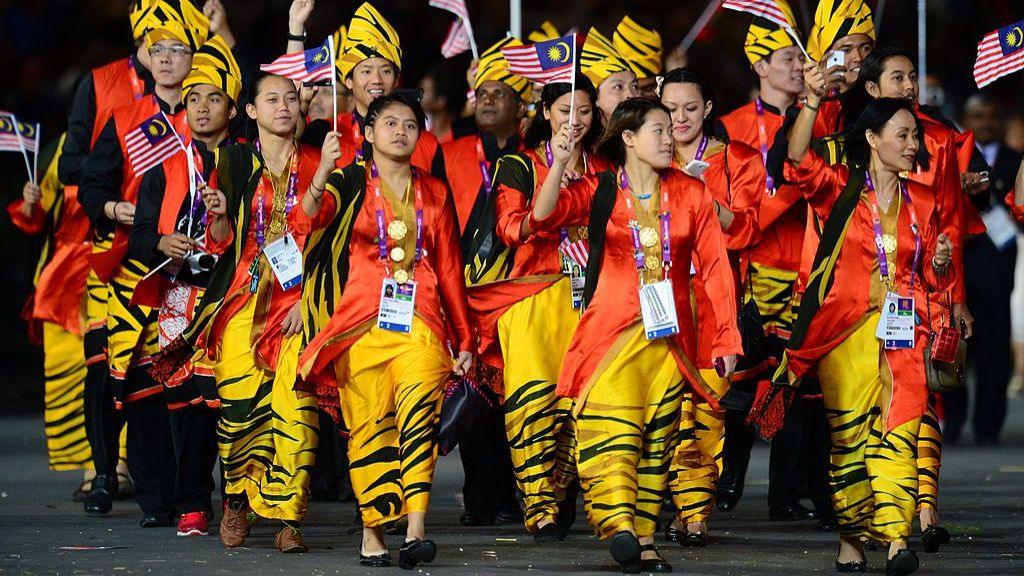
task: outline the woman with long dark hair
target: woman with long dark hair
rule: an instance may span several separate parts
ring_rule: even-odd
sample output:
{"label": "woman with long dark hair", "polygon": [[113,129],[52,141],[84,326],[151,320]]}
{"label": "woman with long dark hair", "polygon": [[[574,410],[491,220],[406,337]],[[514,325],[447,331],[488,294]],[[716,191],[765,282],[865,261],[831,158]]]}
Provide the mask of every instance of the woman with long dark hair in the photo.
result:
{"label": "woman with long dark hair", "polygon": [[[672,121],[672,136],[675,148],[673,165],[702,180],[713,199],[714,211],[725,239],[738,294],[742,294],[745,264],[744,251],[758,241],[757,213],[764,190],[765,171],[759,152],[741,143],[720,141],[714,134],[716,95],[711,83],[699,72],[691,68],[677,68],[663,75],[659,91],[661,102],[670,110]],[[724,442],[724,410],[717,410],[690,390],[684,393],[679,440],[668,479],[674,504],[677,511],[675,521],[666,527],[667,537],[685,546],[704,546],[707,542],[707,521],[713,508]],[[697,364],[705,381],[720,396],[730,388],[730,381],[716,372],[712,363],[711,344],[714,339],[715,323],[706,320],[718,300],[707,292],[698,269],[694,266],[693,296],[696,302]]]}
{"label": "woman with long dark hair", "polygon": [[918,434],[928,401],[924,350],[928,345],[929,327],[914,318],[929,318],[929,292],[943,291],[950,281],[952,244],[943,230],[939,203],[932,188],[901,176],[919,167],[930,167],[922,129],[910,101],[881,97],[868,104],[854,125],[844,133],[845,163],[830,165],[806,146],[826,84],[820,71],[812,64],[807,67],[808,100],[798,116],[791,135],[784,177],[798,186],[824,226],[795,330],[777,377],[795,385],[812,367],[817,370],[829,419],[832,443],[830,474],[834,506],[839,519],[840,545],[835,568],[841,572],[864,572],[867,564],[861,549],[861,536],[889,542],[887,574],[911,574],[920,565],[914,552],[906,549],[916,505],[914,497],[918,489],[916,451]]}
{"label": "woman with long dark hair", "polygon": [[735,287],[712,197],[699,180],[669,168],[673,158],[670,112],[656,99],[633,98],[618,105],[597,151],[615,167],[563,188],[563,178],[574,147],[574,135],[569,125],[563,125],[552,141],[552,166],[534,200],[530,217],[522,222],[523,234],[556,230],[569,225],[588,225],[590,248],[585,294],[586,308],[564,359],[556,392],[575,399],[578,471],[589,519],[601,539],[611,539],[611,554],[627,574],[643,571],[669,572],[672,568],[654,548],[653,536],[667,482],[669,465],[678,436],[679,415],[684,391],[689,388],[717,409],[717,395],[696,369],[697,346],[690,301],[690,262],[695,264],[708,290],[721,298],[708,320],[717,327],[711,349],[726,378],[733,371],[741,346],[736,324]]}
{"label": "woman with long dark hair", "polygon": [[487,294],[489,307],[497,312],[480,316],[483,344],[498,343],[503,367],[505,425],[518,485],[524,496],[526,527],[539,543],[563,540],[574,518],[575,495],[572,453],[571,399],[556,396],[556,382],[569,341],[579,321],[586,254],[586,229],[568,226],[551,232],[524,234],[522,224],[529,217],[531,200],[554,163],[551,136],[563,126],[570,126],[577,142],[570,154],[566,182],[575,181],[607,168],[607,163],[595,157],[592,150],[602,130],[595,88],[585,76],[578,78],[574,96],[570,83],[550,83],[541,92],[542,110],[532,120],[524,138],[524,151],[500,158],[495,173],[495,211],[497,236],[514,253],[511,271],[499,290],[493,285],[473,292]]}
{"label": "woman with long dark hair", "polygon": [[[418,101],[406,92],[399,91],[376,98],[367,109],[364,134],[371,151],[365,164],[355,163],[333,172],[323,188],[309,188],[288,222],[297,229],[313,235],[305,255],[306,307],[308,319],[325,310],[329,318],[303,352],[299,366],[302,379],[339,406],[350,433],[348,449],[351,480],[364,524],[359,563],[375,568],[392,565],[384,538],[384,526],[405,516],[409,526],[399,552],[399,566],[409,570],[436,557],[436,543],[426,539],[425,520],[437,451],[434,429],[439,413],[443,386],[453,372],[463,376],[473,364],[476,338],[467,303],[455,206],[446,183],[411,165],[411,158],[426,121]],[[445,343],[449,341],[457,356],[454,361]]]}

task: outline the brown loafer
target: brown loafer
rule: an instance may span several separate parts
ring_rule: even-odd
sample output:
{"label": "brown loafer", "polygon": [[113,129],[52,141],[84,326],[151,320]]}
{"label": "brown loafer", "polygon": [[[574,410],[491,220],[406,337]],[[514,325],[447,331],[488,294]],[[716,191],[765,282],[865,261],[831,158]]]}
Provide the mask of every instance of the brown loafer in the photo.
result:
{"label": "brown loafer", "polygon": [[303,553],[309,549],[302,540],[300,530],[290,526],[286,525],[278,532],[275,538],[275,547],[283,553]]}
{"label": "brown loafer", "polygon": [[220,537],[224,545],[229,548],[237,547],[242,545],[249,533],[251,526],[247,515],[252,511],[247,504],[234,509],[230,506],[224,506],[223,515],[220,524]]}

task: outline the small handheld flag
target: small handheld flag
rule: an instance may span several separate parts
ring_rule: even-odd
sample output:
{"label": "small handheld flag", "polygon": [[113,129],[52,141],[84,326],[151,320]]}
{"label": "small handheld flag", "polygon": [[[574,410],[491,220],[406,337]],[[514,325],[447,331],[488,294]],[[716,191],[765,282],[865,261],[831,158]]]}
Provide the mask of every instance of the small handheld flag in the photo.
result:
{"label": "small handheld flag", "polygon": [[441,52],[444,57],[449,59],[471,48],[468,34],[461,20],[456,19],[451,24],[441,47]]}
{"label": "small handheld flag", "polygon": [[128,162],[134,175],[140,176],[184,148],[167,117],[161,111],[145,120],[134,129],[129,131],[125,138]]}
{"label": "small handheld flag", "polygon": [[452,13],[457,19],[450,27],[441,48],[442,53],[446,58],[450,58],[470,48],[474,60],[479,60],[479,56],[473,35],[472,26],[469,18],[468,9],[464,0],[429,0],[429,6],[442,9]]}
{"label": "small handheld flag", "polygon": [[508,69],[510,73],[519,75],[538,83],[563,82],[572,82],[574,78],[577,50],[575,43],[575,35],[571,35],[533,44],[500,48],[508,62]]}
{"label": "small handheld flag", "polygon": [[334,76],[334,61],[332,54],[331,38],[327,38],[320,46],[303,51],[283,55],[269,64],[264,64],[259,67],[262,71],[278,75],[300,82],[315,82],[329,80]]}
{"label": "small handheld flag", "polygon": [[749,13],[757,17],[761,17],[774,23],[784,30],[793,38],[795,45],[799,47],[808,61],[812,60],[793,28],[793,23],[789,21],[785,13],[775,0],[725,0],[722,4],[722,8]]}
{"label": "small handheld flag", "polygon": [[0,151],[7,151],[22,152],[30,182],[36,183],[35,170],[31,167],[37,160],[30,161],[27,153],[31,152],[38,157],[39,139],[39,125],[20,122],[13,113],[0,111]]}
{"label": "small handheld flag", "polygon": [[1020,70],[1024,67],[1024,19],[1015,23],[1000,28],[986,35],[979,43],[976,63],[974,69],[974,76],[978,87],[981,88],[1004,76]]}

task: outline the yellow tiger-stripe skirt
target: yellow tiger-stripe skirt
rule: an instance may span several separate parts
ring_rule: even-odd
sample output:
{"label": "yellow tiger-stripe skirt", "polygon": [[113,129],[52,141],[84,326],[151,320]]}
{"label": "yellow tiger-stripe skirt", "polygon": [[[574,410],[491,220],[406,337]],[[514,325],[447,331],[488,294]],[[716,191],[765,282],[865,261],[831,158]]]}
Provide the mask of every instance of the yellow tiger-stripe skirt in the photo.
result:
{"label": "yellow tiger-stripe skirt", "polygon": [[905,540],[910,536],[913,517],[917,504],[918,481],[917,440],[921,419],[916,418],[887,432],[883,409],[891,394],[892,378],[875,332],[880,315],[874,313],[819,363],[818,372],[831,433],[829,479],[833,494],[833,505],[839,520],[840,532],[853,536],[867,536],[884,541]]}
{"label": "yellow tiger-stripe skirt", "polygon": [[439,416],[442,387],[451,373],[453,362],[444,345],[431,330],[415,317],[409,334],[388,331],[374,326],[357,340],[335,363],[342,413],[350,432],[348,448],[350,478],[359,506],[364,526],[377,527],[410,513],[427,511],[437,453],[435,426]]}
{"label": "yellow tiger-stripe skirt", "polygon": [[144,377],[132,382],[125,382],[129,370],[149,363],[152,355],[159,350],[159,334],[157,322],[157,309],[131,304],[136,287],[147,271],[144,265],[136,261],[126,259],[111,277],[108,286],[107,315],[107,336],[108,362],[111,379],[124,385],[115,387],[115,402],[119,405],[161,393],[163,389],[161,384]]}
{"label": "yellow tiger-stripe skirt", "polygon": [[928,508],[938,510],[938,492],[939,472],[941,464],[942,443],[941,432],[936,410],[936,397],[933,393],[929,399],[927,410],[922,417],[918,438],[917,455],[918,477],[919,486],[918,491],[918,513],[921,509]]}
{"label": "yellow tiger-stripe skirt", "polygon": [[557,503],[563,496],[564,489],[576,477],[572,446],[573,438],[571,411],[572,400],[555,395],[557,380],[565,354],[579,321],[579,311],[572,309],[570,281],[567,277],[514,305],[498,319],[498,333],[504,358],[505,426],[517,483],[524,496],[526,528],[533,533],[541,523],[556,521]]}
{"label": "yellow tiger-stripe skirt", "polygon": [[[679,443],[675,450],[669,474],[669,488],[676,511],[676,519],[682,524],[707,521],[714,507],[717,482],[722,469],[724,438],[724,410],[715,410],[699,396],[688,390],[683,395],[679,431]],[[729,389],[729,380],[719,377],[715,370],[700,370],[701,377],[720,397]]]}
{"label": "yellow tiger-stripe skirt", "polygon": [[679,417],[685,382],[665,339],[648,341],[639,324],[623,333],[612,349],[615,356],[578,401],[576,418],[577,466],[589,521],[601,539],[606,539],[623,530],[633,530],[639,538],[653,535],[664,498],[669,469],[678,436]]}
{"label": "yellow tiger-stripe skirt", "polygon": [[226,481],[226,492],[231,495],[245,494],[253,511],[261,517],[298,522],[306,515],[309,486],[309,472],[314,465],[318,422],[315,396],[297,393],[295,389],[301,335],[288,336],[282,343],[276,372],[256,367],[250,342],[256,298],[250,298],[249,303],[226,324],[220,343],[220,355],[213,369],[222,406],[217,430],[219,451]]}
{"label": "yellow tiger-stripe skirt", "polygon": [[44,393],[45,397],[44,418],[50,469],[57,471],[92,469],[92,457],[84,426],[84,386],[86,371],[83,337],[70,332],[58,323],[43,322],[44,375]]}

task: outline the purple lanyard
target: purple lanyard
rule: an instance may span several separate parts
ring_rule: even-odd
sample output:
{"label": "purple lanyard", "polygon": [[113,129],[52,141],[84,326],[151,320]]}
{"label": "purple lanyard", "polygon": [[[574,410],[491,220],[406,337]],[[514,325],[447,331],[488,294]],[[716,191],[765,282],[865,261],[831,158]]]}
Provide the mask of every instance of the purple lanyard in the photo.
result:
{"label": "purple lanyard", "polygon": [[[193,155],[193,163],[195,170],[194,180],[197,189],[192,200],[191,213],[192,221],[195,222],[197,216],[204,205],[202,201],[202,195],[198,192],[198,188],[205,183],[202,176],[203,164],[202,157],[199,152],[193,141],[189,144],[188,151]],[[205,229],[208,218],[208,213],[204,210],[199,221],[201,229]],[[186,233],[191,234],[191,229]]]}
{"label": "purple lanyard", "polygon": [[[261,174],[259,184],[257,188],[258,202],[258,208],[255,234],[257,245],[261,250],[265,246],[266,238],[266,218],[265,177]],[[298,149],[293,144],[293,148],[285,205],[285,213],[288,214],[294,206],[296,202],[298,179]],[[257,152],[261,153],[261,146],[260,141],[256,139],[255,146]]]}
{"label": "purple lanyard", "polygon": [[702,161],[703,156],[705,153],[708,146],[709,141],[706,135],[702,135],[702,138],[695,153],[694,158],[695,161]]}
{"label": "purple lanyard", "polygon": [[[625,200],[627,207],[633,215],[629,225],[633,247],[634,262],[637,269],[641,274],[645,268],[645,257],[640,235],[640,226],[635,217],[632,200],[629,196],[629,181],[625,170],[621,169],[619,175],[619,186]],[[659,216],[661,235],[660,239],[662,256],[662,264],[667,277],[672,261],[670,231],[670,222],[671,216],[670,211],[664,210]],[[667,192],[663,185],[661,198],[663,209],[668,202]]]}
{"label": "purple lanyard", "polygon": [[483,147],[481,138],[477,136],[476,149],[479,166],[486,195],[490,195],[493,186],[492,177],[490,170],[490,165],[486,158]]}
{"label": "purple lanyard", "polygon": [[[865,175],[866,185],[871,195],[871,207],[875,239],[875,245],[879,266],[880,277],[883,283],[889,278],[889,268],[888,261],[884,247],[883,233],[877,201],[877,194],[870,175],[866,170]],[[912,200],[902,180],[899,184],[900,195],[908,208],[911,220],[911,230],[914,238],[915,248],[912,264],[910,283],[910,289],[913,290],[916,278],[916,271],[919,265],[922,246],[917,217],[913,207]]]}
{"label": "purple lanyard", "polygon": [[[377,225],[377,239],[379,259],[386,264],[388,260],[387,234],[384,201],[382,196],[378,170],[375,163],[371,163],[371,184],[374,190],[377,206],[375,213],[375,217]],[[412,176],[416,206],[415,212],[416,230],[414,265],[419,263],[423,256],[423,232],[424,214],[422,198],[417,169],[412,167]]]}
{"label": "purple lanyard", "polygon": [[[757,115],[759,146],[763,163],[767,170],[768,143],[767,132],[764,122],[764,106],[760,97],[756,97],[754,102]],[[771,175],[766,173],[766,188],[770,194],[774,195],[775,187],[774,180]]]}

